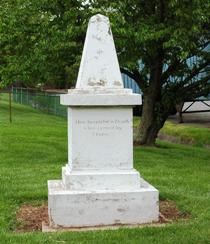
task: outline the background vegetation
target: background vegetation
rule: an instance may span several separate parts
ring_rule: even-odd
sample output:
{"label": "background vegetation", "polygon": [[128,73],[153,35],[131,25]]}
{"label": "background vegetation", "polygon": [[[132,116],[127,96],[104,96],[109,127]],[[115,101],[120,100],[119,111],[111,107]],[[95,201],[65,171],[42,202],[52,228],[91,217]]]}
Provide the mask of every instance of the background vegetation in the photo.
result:
{"label": "background vegetation", "polygon": [[141,144],[153,145],[159,132],[169,115],[175,112],[175,105],[201,96],[206,96],[210,91],[209,74],[210,56],[209,48],[210,38],[210,4],[209,0],[178,1],[174,0],[153,0],[149,1],[129,0],[112,1],[96,0],[74,0],[69,1],[59,0],[52,1],[40,0],[36,1],[28,0],[5,0],[0,2],[0,80],[2,87],[18,80],[26,86],[34,86],[42,84],[46,87],[67,88],[75,84],[76,78],[89,17],[97,13],[101,13],[110,17],[121,67],[123,72],[127,74],[137,82],[144,94],[142,118],[142,122],[139,127],[136,143]]}

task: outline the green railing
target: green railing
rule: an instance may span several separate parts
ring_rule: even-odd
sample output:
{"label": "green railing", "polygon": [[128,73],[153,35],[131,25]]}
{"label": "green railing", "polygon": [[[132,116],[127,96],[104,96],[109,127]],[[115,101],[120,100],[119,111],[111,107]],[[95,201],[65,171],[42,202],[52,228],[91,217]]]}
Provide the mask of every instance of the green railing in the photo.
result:
{"label": "green railing", "polygon": [[36,109],[40,110],[49,114],[57,115],[58,116],[67,117],[67,108],[64,106],[60,104],[60,94],[41,92],[34,89],[20,88],[13,87],[12,90],[12,94],[13,102],[19,103],[21,104],[28,105]]}

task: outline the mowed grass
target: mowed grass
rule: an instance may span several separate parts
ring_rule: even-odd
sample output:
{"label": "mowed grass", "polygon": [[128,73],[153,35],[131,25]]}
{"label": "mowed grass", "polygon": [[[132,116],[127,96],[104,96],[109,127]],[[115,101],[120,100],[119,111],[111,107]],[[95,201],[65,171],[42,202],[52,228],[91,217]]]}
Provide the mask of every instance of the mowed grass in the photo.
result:
{"label": "mowed grass", "polygon": [[[160,132],[163,134],[171,136],[176,137],[178,142],[179,141],[185,144],[189,144],[201,147],[206,146],[210,147],[210,128],[200,127],[202,126],[197,125],[177,124],[173,123],[167,120],[164,126],[161,130]],[[140,121],[139,117],[135,117],[134,120],[134,127],[138,127]]]}
{"label": "mowed grass", "polygon": [[181,142],[189,143],[198,146],[203,146],[207,145],[210,146],[210,128],[205,128],[197,125],[191,126],[193,125],[179,124],[175,124],[171,122],[167,121],[167,122],[162,130],[162,133],[169,135],[175,136],[179,138]]}
{"label": "mowed grass", "polygon": [[[62,118],[45,114],[28,107],[16,104],[13,104],[13,121],[10,125],[8,114],[8,104],[5,96],[0,95],[0,214],[0,243],[162,243],[209,243],[210,239],[210,150],[201,147],[173,144],[162,142],[158,142],[159,147],[136,147],[134,150],[134,161],[136,169],[138,169],[143,177],[156,187],[160,192],[160,199],[174,200],[179,208],[183,213],[190,213],[190,218],[186,220],[182,220],[160,227],[149,227],[129,229],[123,228],[116,230],[81,232],[47,233],[36,232],[32,233],[15,233],[16,220],[15,215],[22,203],[37,204],[47,201],[47,179],[61,179],[61,167],[67,163],[67,131],[66,120]],[[101,215],[105,215],[104,211]]]}

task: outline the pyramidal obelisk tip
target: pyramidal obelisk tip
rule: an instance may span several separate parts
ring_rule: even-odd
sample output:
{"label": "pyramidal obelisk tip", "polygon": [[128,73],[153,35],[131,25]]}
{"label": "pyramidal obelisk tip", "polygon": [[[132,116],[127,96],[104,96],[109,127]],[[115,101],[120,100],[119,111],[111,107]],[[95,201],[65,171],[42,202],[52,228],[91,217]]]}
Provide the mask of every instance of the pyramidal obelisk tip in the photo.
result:
{"label": "pyramidal obelisk tip", "polygon": [[77,81],[76,88],[81,89],[101,88],[105,89],[112,88],[123,88],[123,83],[118,61],[115,47],[110,25],[109,18],[105,16],[100,14],[96,14],[90,18],[85,41],[81,62],[78,76]]}
{"label": "pyramidal obelisk tip", "polygon": [[92,16],[89,21],[90,22],[94,22],[96,21],[101,22],[99,21],[109,22],[109,18],[104,15],[100,14],[95,14],[97,15]]}

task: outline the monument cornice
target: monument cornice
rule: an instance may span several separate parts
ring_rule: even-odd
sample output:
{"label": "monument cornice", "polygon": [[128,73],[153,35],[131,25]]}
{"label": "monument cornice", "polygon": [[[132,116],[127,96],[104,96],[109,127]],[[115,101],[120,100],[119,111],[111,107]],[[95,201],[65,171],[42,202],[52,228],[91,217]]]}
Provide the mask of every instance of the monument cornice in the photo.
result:
{"label": "monument cornice", "polygon": [[133,94],[70,94],[62,95],[61,98],[61,103],[62,105],[73,106],[131,106],[140,105],[142,102],[141,95],[139,94],[135,94],[131,93]]}

